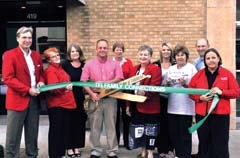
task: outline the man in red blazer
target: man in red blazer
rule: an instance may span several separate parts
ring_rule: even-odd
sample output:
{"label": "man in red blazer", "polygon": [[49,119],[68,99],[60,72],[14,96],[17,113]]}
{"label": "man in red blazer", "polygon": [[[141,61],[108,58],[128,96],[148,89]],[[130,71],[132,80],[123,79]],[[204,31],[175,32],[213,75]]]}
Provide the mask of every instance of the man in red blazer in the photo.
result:
{"label": "man in red blazer", "polygon": [[32,44],[32,36],[33,30],[31,27],[27,27],[23,26],[17,30],[16,39],[18,43],[18,47],[12,49],[7,51],[3,55],[3,60],[2,71],[3,81],[8,87],[6,95],[7,122],[6,147],[6,158],[12,158],[19,157],[19,152],[22,133],[23,125],[25,134],[26,157],[31,158],[36,158],[38,154],[38,148],[37,143],[39,119],[39,108],[38,104],[37,97],[39,93],[38,87],[44,84],[42,59],[39,53],[29,48]]}

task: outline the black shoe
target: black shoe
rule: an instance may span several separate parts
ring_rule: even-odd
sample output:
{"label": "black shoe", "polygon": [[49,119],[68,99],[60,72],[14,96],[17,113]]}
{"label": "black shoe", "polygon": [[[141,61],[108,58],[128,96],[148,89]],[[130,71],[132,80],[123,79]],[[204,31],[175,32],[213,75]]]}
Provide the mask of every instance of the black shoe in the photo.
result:
{"label": "black shoe", "polygon": [[90,158],[100,158],[100,156],[92,155],[90,155]]}
{"label": "black shoe", "polygon": [[0,145],[0,158],[4,158],[4,149],[2,145]]}
{"label": "black shoe", "polygon": [[107,156],[107,158],[117,158],[119,157],[115,155],[113,156]]}
{"label": "black shoe", "polygon": [[67,154],[68,158],[75,158],[75,154]]}
{"label": "black shoe", "polygon": [[131,150],[132,149],[128,146],[124,146],[127,150]]}
{"label": "black shoe", "polygon": [[81,157],[81,152],[75,153],[74,151],[75,155],[74,153],[75,157],[79,157],[77,158]]}
{"label": "black shoe", "polygon": [[198,154],[193,154],[192,153],[191,158],[199,158]]}

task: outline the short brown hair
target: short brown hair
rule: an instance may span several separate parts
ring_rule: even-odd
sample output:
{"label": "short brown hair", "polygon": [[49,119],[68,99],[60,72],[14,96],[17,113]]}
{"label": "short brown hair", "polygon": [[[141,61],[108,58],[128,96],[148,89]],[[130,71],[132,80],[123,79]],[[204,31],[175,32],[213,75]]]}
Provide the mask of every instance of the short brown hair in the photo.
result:
{"label": "short brown hair", "polygon": [[112,52],[113,51],[114,52],[116,48],[121,48],[124,53],[124,44],[121,42],[117,42],[113,44]]}
{"label": "short brown hair", "polygon": [[183,45],[178,45],[174,48],[173,52],[173,56],[175,60],[177,58],[175,58],[178,53],[181,52],[186,55],[186,60],[188,60],[189,56],[189,51],[187,47]]}

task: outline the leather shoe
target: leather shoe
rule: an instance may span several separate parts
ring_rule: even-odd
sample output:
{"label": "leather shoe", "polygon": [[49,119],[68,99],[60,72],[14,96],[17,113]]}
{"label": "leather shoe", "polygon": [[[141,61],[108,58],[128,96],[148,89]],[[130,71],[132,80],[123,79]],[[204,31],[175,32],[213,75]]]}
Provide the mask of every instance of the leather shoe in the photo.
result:
{"label": "leather shoe", "polygon": [[90,155],[90,158],[100,158],[100,156],[92,155]]}
{"label": "leather shoe", "polygon": [[115,155],[113,156],[107,156],[107,158],[117,158],[119,157]]}
{"label": "leather shoe", "polygon": [[144,158],[141,154],[141,153],[137,155],[137,158]]}
{"label": "leather shoe", "polygon": [[67,154],[68,158],[75,158],[75,154]]}

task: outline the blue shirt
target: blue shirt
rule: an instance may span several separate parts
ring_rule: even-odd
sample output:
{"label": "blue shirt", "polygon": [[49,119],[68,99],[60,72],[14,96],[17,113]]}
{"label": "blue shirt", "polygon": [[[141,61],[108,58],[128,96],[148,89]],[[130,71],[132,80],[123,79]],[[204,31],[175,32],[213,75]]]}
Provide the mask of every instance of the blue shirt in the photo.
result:
{"label": "blue shirt", "polygon": [[194,62],[194,64],[197,70],[199,70],[205,67],[204,62],[204,58],[202,57],[198,57]]}

